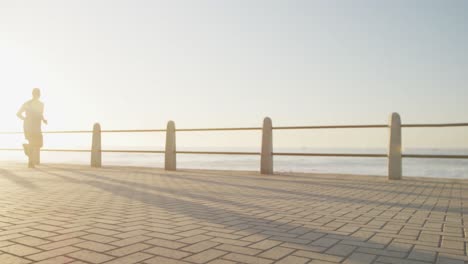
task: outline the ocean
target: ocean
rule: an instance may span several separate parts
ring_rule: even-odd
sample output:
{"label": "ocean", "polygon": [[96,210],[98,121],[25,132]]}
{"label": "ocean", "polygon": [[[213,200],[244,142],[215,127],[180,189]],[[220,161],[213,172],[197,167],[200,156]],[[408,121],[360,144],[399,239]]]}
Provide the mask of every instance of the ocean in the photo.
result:
{"label": "ocean", "polygon": [[[344,174],[386,176],[387,170],[387,158],[381,158],[321,157],[274,156],[274,171],[279,172],[337,173]],[[409,177],[424,177],[468,179],[468,160],[450,159],[425,159],[403,158],[403,175]],[[206,155],[177,154],[177,168],[190,169],[236,170],[258,171],[260,164],[260,156]],[[164,154],[103,153],[103,165],[120,165],[154,167],[164,168]],[[71,153],[43,152],[41,158],[43,163],[89,164],[90,158],[90,153]],[[300,149],[274,149],[279,152],[310,152],[333,153],[371,153],[386,154],[386,149],[324,149],[302,148]],[[404,154],[433,154],[468,155],[468,149],[406,149]],[[26,162],[26,158],[22,152],[10,152],[0,151],[0,161]],[[195,149],[205,151],[260,151],[257,149],[244,148],[240,149],[214,148]],[[187,148],[180,148],[177,150],[196,150]],[[162,146],[151,150],[163,150]]]}

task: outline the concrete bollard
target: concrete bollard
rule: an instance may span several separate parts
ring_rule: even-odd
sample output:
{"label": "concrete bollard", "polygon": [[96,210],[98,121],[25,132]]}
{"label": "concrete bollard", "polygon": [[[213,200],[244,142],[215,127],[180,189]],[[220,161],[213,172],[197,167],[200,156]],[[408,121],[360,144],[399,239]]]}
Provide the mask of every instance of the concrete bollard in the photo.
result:
{"label": "concrete bollard", "polygon": [[169,121],[167,125],[166,136],[165,157],[165,169],[168,170],[175,171],[176,169],[176,137],[175,124],[173,121]]}
{"label": "concrete bollard", "polygon": [[402,177],[402,148],[401,125],[401,121],[400,117],[398,113],[392,113],[390,119],[390,137],[388,155],[388,180],[400,180]]}
{"label": "concrete bollard", "polygon": [[100,168],[102,165],[102,158],[101,137],[101,127],[99,123],[95,123],[93,129],[92,143],[91,156],[91,167]]}
{"label": "concrete bollard", "polygon": [[273,174],[273,144],[272,139],[273,141],[272,120],[268,117],[266,117],[263,122],[262,137],[261,161],[261,168],[260,170],[261,174]]}

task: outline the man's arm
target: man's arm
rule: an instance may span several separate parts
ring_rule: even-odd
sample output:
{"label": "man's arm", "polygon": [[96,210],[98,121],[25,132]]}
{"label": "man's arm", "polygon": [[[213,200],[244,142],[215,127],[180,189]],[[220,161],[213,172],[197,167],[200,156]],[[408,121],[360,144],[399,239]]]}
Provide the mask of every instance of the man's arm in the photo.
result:
{"label": "man's arm", "polygon": [[24,118],[23,114],[25,111],[25,105],[23,104],[22,106],[17,113],[18,114],[16,114],[19,119],[24,120],[25,120],[25,116]]}

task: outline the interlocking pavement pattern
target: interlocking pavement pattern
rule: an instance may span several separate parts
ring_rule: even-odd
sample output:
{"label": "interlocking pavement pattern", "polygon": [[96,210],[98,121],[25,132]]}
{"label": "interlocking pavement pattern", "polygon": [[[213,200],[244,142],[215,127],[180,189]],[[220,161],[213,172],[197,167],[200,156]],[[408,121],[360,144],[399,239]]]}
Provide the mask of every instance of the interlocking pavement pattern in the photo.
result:
{"label": "interlocking pavement pattern", "polygon": [[408,178],[400,181],[388,181],[383,177],[307,174],[260,175],[253,172],[237,172],[184,170],[172,172],[152,168],[110,167],[98,169],[74,165],[43,165],[36,169],[28,169],[18,164],[0,163],[0,264],[47,263],[147,263],[226,263],[405,263],[409,264],[440,263],[468,263],[467,248],[468,180]]}

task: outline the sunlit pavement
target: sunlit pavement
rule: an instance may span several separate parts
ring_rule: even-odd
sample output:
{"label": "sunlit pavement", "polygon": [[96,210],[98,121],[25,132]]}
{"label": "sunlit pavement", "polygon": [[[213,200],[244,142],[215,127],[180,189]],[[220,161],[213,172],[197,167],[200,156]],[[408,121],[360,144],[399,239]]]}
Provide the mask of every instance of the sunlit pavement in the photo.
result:
{"label": "sunlit pavement", "polygon": [[468,180],[409,179],[388,182],[384,177],[291,174],[268,176],[244,172],[198,171],[167,172],[159,169],[116,167],[97,169],[82,166],[44,165],[36,169],[26,169],[23,164],[0,164],[0,263],[227,263],[463,263],[468,260],[467,253],[468,234],[465,228],[468,210]]}

